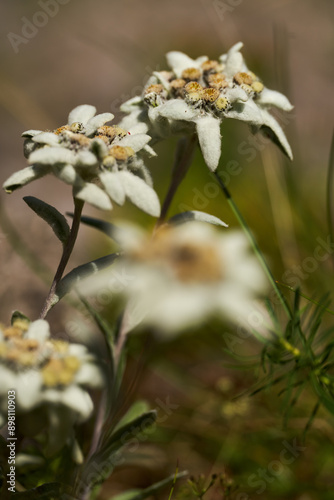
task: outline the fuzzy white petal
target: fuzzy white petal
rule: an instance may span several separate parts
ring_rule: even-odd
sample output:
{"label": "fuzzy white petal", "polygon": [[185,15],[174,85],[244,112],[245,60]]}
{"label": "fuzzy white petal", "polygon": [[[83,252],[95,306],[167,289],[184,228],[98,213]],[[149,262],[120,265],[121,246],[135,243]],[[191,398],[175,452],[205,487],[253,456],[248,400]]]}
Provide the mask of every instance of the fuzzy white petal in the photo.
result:
{"label": "fuzzy white petal", "polygon": [[256,99],[256,103],[262,106],[267,106],[269,107],[274,106],[288,112],[294,108],[289,101],[286,96],[279,92],[265,88],[263,90]]}
{"label": "fuzzy white petal", "polygon": [[243,46],[243,42],[239,42],[233,46],[228,52],[226,57],[225,64],[224,72],[228,78],[232,78],[236,74],[244,69],[244,60],[240,50]]}
{"label": "fuzzy white petal", "polygon": [[72,124],[77,122],[85,124],[86,123],[94,116],[96,112],[96,108],[94,106],[90,105],[79,105],[71,111],[68,117],[68,125],[72,125]]}
{"label": "fuzzy white petal", "polygon": [[75,152],[63,147],[50,147],[46,146],[41,149],[34,151],[29,157],[28,161],[30,164],[35,163],[46,165],[58,164],[59,163],[71,164],[75,163],[76,159],[76,154]]}
{"label": "fuzzy white petal", "polygon": [[21,135],[22,137],[27,138],[31,138],[41,133],[43,133],[44,132],[40,130],[30,129],[31,130],[24,131]]}
{"label": "fuzzy white petal", "polygon": [[78,166],[82,165],[83,166],[92,166],[96,165],[98,161],[96,157],[92,152],[88,151],[78,151],[75,158],[75,164]]}
{"label": "fuzzy white petal", "polygon": [[128,135],[119,140],[114,142],[115,144],[119,143],[121,146],[125,147],[129,146],[130,147],[136,152],[142,150],[144,146],[145,146],[150,142],[151,138],[149,135],[145,134],[135,134],[131,135]]}
{"label": "fuzzy white petal", "polygon": [[87,202],[96,207],[103,210],[108,210],[112,209],[112,205],[108,195],[100,188],[96,185],[91,183],[86,183],[79,188],[75,188],[74,193],[75,198],[77,198]]}
{"label": "fuzzy white petal", "polygon": [[53,174],[58,178],[64,182],[70,185],[73,185],[77,179],[78,175],[75,169],[72,165],[68,164],[60,167],[53,167]]}
{"label": "fuzzy white petal", "polygon": [[112,200],[114,200],[118,205],[123,205],[125,201],[125,191],[120,177],[118,172],[108,172],[106,171],[99,174],[99,177],[106,191]]}
{"label": "fuzzy white petal", "polygon": [[49,167],[41,166],[37,165],[33,165],[16,172],[9,177],[5,182],[3,186],[6,192],[10,193],[15,190],[22,187],[35,180],[44,176],[50,171]]}
{"label": "fuzzy white petal", "polygon": [[53,133],[49,132],[42,132],[42,133],[35,135],[32,139],[34,142],[44,144],[51,146],[57,146],[59,143],[59,136]]}
{"label": "fuzzy white petal", "polygon": [[140,96],[136,96],[126,101],[120,106],[120,110],[125,113],[129,113],[135,110],[138,106],[138,105],[142,104],[142,99]]}
{"label": "fuzzy white petal", "polygon": [[118,173],[118,175],[122,182],[125,192],[127,196],[131,201],[136,206],[154,217],[158,217],[160,214],[160,204],[159,199],[155,191],[149,186],[145,182],[145,181],[127,171],[122,171]]}
{"label": "fuzzy white petal", "polygon": [[188,105],[185,101],[178,99],[172,99],[157,108],[155,108],[160,115],[166,118],[173,120],[181,120],[192,121],[199,115],[199,111]]}
{"label": "fuzzy white petal", "polygon": [[185,54],[181,52],[177,51],[171,51],[166,54],[167,63],[169,67],[173,70],[175,74],[178,78],[181,77],[183,71],[188,68],[193,68],[199,66],[197,62]]}
{"label": "fuzzy white petal", "polygon": [[98,128],[102,126],[106,123],[114,119],[114,115],[110,113],[103,113],[93,117],[86,123],[85,128],[85,132],[87,136],[89,136],[95,133]]}
{"label": "fuzzy white petal", "polygon": [[46,320],[40,319],[37,320],[30,323],[29,328],[26,334],[26,338],[38,340],[40,343],[44,343],[50,336],[50,329],[49,324]]}
{"label": "fuzzy white petal", "polygon": [[196,128],[200,145],[203,155],[205,162],[211,171],[215,171],[218,165],[221,153],[221,145],[220,124],[220,120],[210,115],[206,115],[208,116],[198,118],[196,121]]}

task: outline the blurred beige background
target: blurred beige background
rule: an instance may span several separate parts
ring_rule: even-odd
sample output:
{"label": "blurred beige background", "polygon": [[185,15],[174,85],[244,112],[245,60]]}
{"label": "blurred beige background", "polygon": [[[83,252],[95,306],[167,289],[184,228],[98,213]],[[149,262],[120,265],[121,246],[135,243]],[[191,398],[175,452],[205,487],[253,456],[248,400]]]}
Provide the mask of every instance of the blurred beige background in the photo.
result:
{"label": "blurred beige background", "polygon": [[[138,94],[151,70],[165,68],[164,54],[170,50],[181,50],[194,57],[204,54],[216,58],[239,40],[244,42],[243,52],[250,67],[255,67],[269,87],[285,91],[295,106],[295,116],[286,131],[290,139],[294,135],[294,149],[300,159],[290,167],[299,170],[300,178],[313,180],[319,175],[324,180],[334,120],[333,80],[334,40],[334,1],[328,0],[170,0],[166,2],[155,0],[90,1],[86,0],[10,0],[1,4],[1,43],[0,54],[1,184],[14,171],[27,166],[22,151],[21,131],[33,128],[52,129],[65,123],[69,110],[81,103],[95,104],[99,112],[111,111],[115,113],[121,101]],[[26,195],[36,196],[54,205],[63,212],[72,210],[69,188],[52,178],[44,178],[9,196],[1,193],[0,201],[28,248],[35,250],[40,260],[55,268],[61,250],[51,232],[24,204],[22,197]],[[0,234],[1,277],[0,284],[0,321],[8,322],[11,310],[18,308],[34,318],[38,315],[47,289],[8,244],[5,231]],[[105,240],[83,227],[71,266],[101,255],[97,246]],[[155,175],[163,178],[161,157]],[[108,217],[89,208],[84,213]],[[30,22],[41,25],[38,29],[31,28]],[[56,322],[60,319],[58,312],[53,314]]]}

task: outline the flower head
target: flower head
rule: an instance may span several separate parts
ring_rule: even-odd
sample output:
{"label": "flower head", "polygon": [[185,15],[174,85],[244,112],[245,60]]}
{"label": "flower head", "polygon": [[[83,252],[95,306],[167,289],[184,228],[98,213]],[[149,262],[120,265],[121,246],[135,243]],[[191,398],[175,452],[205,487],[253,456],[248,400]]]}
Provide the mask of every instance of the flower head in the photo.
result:
{"label": "flower head", "polygon": [[249,254],[248,243],[242,233],[220,231],[202,223],[191,222],[177,226],[163,225],[151,239],[146,235],[135,233],[135,238],[127,237],[123,240],[124,254],[110,271],[88,282],[86,290],[90,293],[110,284],[126,269],[127,282],[120,292],[127,300],[130,305],[128,309],[127,328],[130,329],[139,324],[156,327],[159,331],[171,334],[199,325],[214,315],[242,324],[251,329],[251,314],[257,314],[258,308],[254,300],[267,289],[267,281],[254,256]]}
{"label": "flower head", "polygon": [[73,186],[73,193],[75,198],[82,199],[99,208],[108,210],[112,208],[111,199],[122,206],[127,196],[138,207],[154,216],[158,216],[160,212],[160,206],[158,198],[152,187],[152,181],[142,158],[142,153],[155,154],[148,144],[151,138],[147,134],[128,131],[118,126],[105,125],[114,118],[111,113],[100,114],[95,116],[96,108],[88,105],[81,105],[70,112],[67,125],[58,128],[52,132],[45,132],[32,130],[22,133],[25,138],[25,152],[30,166],[13,174],[3,185],[4,189],[9,193],[49,173],[53,174],[64,182]]}
{"label": "flower head", "polygon": [[142,95],[131,99],[122,105],[121,109],[128,114],[120,124],[134,127],[145,122],[147,132],[156,140],[177,133],[185,134],[196,130],[204,158],[208,167],[213,171],[217,168],[221,152],[221,143],[220,126],[226,117],[248,122],[254,132],[259,130],[270,131],[273,139],[292,160],[291,149],[282,129],[276,120],[267,110],[273,106],[288,112],[293,108],[285,96],[278,92],[267,89],[257,76],[248,70],[240,50],[243,44],[239,42],[217,60],[209,60],[205,55],[194,60],[181,52],[174,51],[167,54],[167,61],[171,71],[154,72],[147,84]]}
{"label": "flower head", "polygon": [[64,341],[50,338],[50,328],[48,322],[44,320],[39,320],[31,322],[21,315],[16,316],[9,327],[0,326],[0,376],[1,380],[0,397],[0,421],[4,424],[7,406],[7,390],[15,390],[17,414],[30,412],[34,409],[47,405],[56,412],[64,410],[72,415],[71,420],[75,422],[81,422],[90,417],[93,409],[93,404],[90,396],[86,389],[100,387],[103,382],[101,372],[97,365],[93,356],[89,354],[85,346]]}

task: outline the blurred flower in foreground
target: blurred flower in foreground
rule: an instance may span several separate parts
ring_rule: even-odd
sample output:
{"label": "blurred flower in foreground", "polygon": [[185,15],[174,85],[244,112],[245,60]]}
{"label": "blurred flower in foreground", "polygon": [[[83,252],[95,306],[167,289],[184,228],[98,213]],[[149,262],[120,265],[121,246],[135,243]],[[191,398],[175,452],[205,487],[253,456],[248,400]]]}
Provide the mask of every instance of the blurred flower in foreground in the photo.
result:
{"label": "blurred flower in foreground", "polygon": [[51,173],[66,183],[73,186],[74,197],[88,202],[98,208],[108,210],[112,208],[111,199],[122,206],[127,196],[137,206],[151,215],[156,216],[160,215],[160,204],[157,196],[152,187],[151,178],[141,156],[143,152],[154,155],[154,151],[147,145],[151,138],[145,133],[132,133],[117,126],[109,126],[104,124],[114,118],[110,112],[95,116],[96,107],[88,105],[81,105],[72,110],[69,115],[68,124],[59,128],[52,132],[44,132],[36,130],[29,130],[22,134],[26,139],[24,149],[30,166],[15,173],[4,183],[3,188],[9,193],[47,174]]}
{"label": "blurred flower in foreground", "polygon": [[9,390],[15,390],[16,410],[18,414],[25,413],[46,406],[53,415],[53,423],[60,420],[64,432],[65,415],[69,425],[87,420],[91,416],[93,409],[93,403],[86,387],[96,388],[101,386],[103,382],[101,371],[96,364],[93,356],[89,354],[85,346],[78,344],[72,344],[62,340],[51,339],[48,321],[40,320],[31,322],[18,313],[13,319],[10,327],[0,327],[0,427],[6,422],[7,408],[7,394]]}
{"label": "blurred flower in foreground", "polygon": [[191,327],[197,326],[216,314],[223,319],[232,321],[252,330],[252,314],[258,314],[260,310],[255,299],[267,290],[267,280],[255,257],[249,253],[248,243],[242,232],[227,232],[216,230],[212,226],[196,222],[191,222],[176,226],[161,226],[152,238],[142,235],[124,242],[125,249],[123,257],[119,258],[110,271],[88,281],[85,286],[87,293],[93,293],[109,286],[111,290],[117,290],[114,283],[118,276],[126,275],[127,280],[124,287],[118,286],[119,292],[129,301],[124,326],[129,330],[140,323],[155,327],[160,331],[170,334]]}
{"label": "blurred flower in foreground", "polygon": [[206,164],[213,171],[217,168],[221,152],[221,143],[220,126],[225,118],[234,118],[248,123],[254,133],[261,129],[269,134],[273,141],[278,144],[288,157],[292,159],[291,149],[282,129],[276,120],[267,110],[273,106],[289,112],[293,107],[285,96],[278,92],[267,89],[255,74],[249,71],[240,52],[243,44],[239,43],[231,48],[228,53],[220,56],[218,60],[210,60],[205,55],[194,60],[181,52],[174,51],[167,54],[167,61],[172,71],[154,72],[146,85],[142,95],[131,99],[121,106],[121,110],[130,114],[121,121],[121,126],[128,127],[138,126],[138,130],[143,131],[143,124],[147,125],[145,131],[157,140],[172,134],[187,134],[196,131]]}

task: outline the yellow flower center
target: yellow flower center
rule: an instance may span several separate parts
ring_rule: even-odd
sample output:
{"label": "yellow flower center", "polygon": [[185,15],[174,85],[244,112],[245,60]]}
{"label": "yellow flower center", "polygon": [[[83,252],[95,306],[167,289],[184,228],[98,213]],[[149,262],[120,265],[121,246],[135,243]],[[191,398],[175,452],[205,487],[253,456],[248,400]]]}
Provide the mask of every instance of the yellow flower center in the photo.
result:
{"label": "yellow flower center", "polygon": [[212,245],[206,243],[178,242],[169,229],[161,229],[150,243],[142,249],[138,250],[132,254],[133,260],[156,264],[166,269],[170,269],[180,281],[197,283],[208,283],[220,281],[222,278],[222,267],[220,258],[216,248]]}
{"label": "yellow flower center", "polygon": [[228,82],[226,80],[224,75],[223,74],[216,73],[208,75],[207,79],[209,86],[214,88],[218,90],[220,90],[228,86]]}
{"label": "yellow flower center", "polygon": [[109,148],[109,154],[117,160],[121,161],[125,161],[136,153],[134,151],[131,147],[124,147],[116,145]]}
{"label": "yellow flower center", "polygon": [[199,69],[195,68],[186,68],[182,73],[182,77],[183,79],[192,81],[193,80],[198,80],[201,76],[201,72]]}

